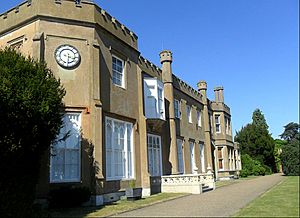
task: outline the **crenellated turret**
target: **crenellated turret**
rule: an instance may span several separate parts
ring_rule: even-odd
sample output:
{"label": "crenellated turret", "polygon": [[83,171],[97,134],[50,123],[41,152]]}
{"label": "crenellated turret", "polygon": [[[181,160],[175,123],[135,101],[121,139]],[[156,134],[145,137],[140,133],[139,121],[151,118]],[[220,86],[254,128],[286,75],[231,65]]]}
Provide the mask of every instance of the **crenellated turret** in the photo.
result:
{"label": "crenellated turret", "polygon": [[175,117],[174,98],[173,77],[171,63],[172,65],[172,52],[167,50],[165,50],[160,53],[160,61],[162,65],[162,78],[164,85],[164,93],[166,101],[166,107],[167,113],[168,115],[167,120],[169,123],[169,129],[168,133],[170,137],[169,146],[170,144],[170,155],[169,160],[172,166],[172,174],[177,174],[178,172],[177,146],[176,141],[176,128]]}

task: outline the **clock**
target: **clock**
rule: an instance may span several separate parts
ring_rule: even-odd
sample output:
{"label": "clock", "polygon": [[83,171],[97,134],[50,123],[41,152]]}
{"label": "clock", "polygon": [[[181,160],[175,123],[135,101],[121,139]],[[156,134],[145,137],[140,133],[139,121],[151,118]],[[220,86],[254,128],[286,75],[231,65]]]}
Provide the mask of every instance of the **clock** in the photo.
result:
{"label": "clock", "polygon": [[57,62],[61,67],[66,68],[73,68],[77,66],[79,64],[80,60],[80,55],[78,50],[74,47],[70,45],[62,45],[58,47],[55,52],[55,58]]}

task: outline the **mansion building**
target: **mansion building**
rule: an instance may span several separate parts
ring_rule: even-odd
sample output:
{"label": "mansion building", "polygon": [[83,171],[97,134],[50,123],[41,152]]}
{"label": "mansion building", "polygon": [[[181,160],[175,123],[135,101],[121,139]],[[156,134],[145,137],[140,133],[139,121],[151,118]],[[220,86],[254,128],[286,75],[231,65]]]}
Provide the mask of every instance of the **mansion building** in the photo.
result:
{"label": "mansion building", "polygon": [[165,50],[159,54],[161,66],[156,66],[141,55],[138,49],[138,36],[93,2],[86,0],[28,0],[8,11],[0,14],[0,48],[13,47],[26,55],[45,62],[62,84],[66,91],[64,99],[65,109],[64,124],[60,132],[59,138],[70,132],[69,137],[54,144],[49,152],[44,156],[37,191],[39,199],[47,198],[49,191],[67,185],[90,188],[92,195],[92,203],[98,205],[119,199],[132,184],[137,188],[142,188],[143,197],[160,192],[185,192],[199,194],[206,190],[214,189],[216,180],[238,177],[241,166],[239,145],[233,142],[230,108],[224,103],[223,87],[215,87],[215,100],[207,99],[207,83],[203,81],[196,81],[198,89],[196,90],[172,73],[172,52]]}

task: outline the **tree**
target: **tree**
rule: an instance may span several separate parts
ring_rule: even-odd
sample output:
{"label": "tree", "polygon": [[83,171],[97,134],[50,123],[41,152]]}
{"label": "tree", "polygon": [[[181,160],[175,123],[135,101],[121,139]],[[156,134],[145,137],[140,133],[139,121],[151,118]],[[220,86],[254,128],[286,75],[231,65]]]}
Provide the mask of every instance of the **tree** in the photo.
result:
{"label": "tree", "polygon": [[299,153],[300,145],[299,128],[299,124],[292,122],[283,127],[285,128],[284,132],[280,135],[285,141],[286,139],[286,144],[282,146],[282,151],[281,158],[283,169],[284,174],[287,175],[300,175],[300,170]]}
{"label": "tree", "polygon": [[258,127],[260,127],[264,129],[268,129],[270,127],[267,124],[266,120],[261,110],[260,109],[256,109],[253,113],[252,118],[252,124]]}
{"label": "tree", "polygon": [[[235,140],[240,143],[240,146],[242,155],[248,154],[251,158],[258,161],[267,168],[267,167],[271,168],[274,173],[276,170],[274,154],[274,145],[275,147],[274,141],[268,131],[268,126],[264,117],[260,110],[256,109],[253,113],[253,122],[250,124],[248,124],[236,133]],[[268,170],[270,169],[265,169]]]}
{"label": "tree", "polygon": [[38,62],[30,58],[26,58],[16,51],[10,49],[0,50],[0,143],[0,217],[27,217],[31,216],[31,210],[35,195],[35,187],[37,182],[41,156],[47,151],[58,133],[62,123],[61,119],[62,115],[63,104],[62,100],[65,94],[65,90],[61,86],[60,81],[55,78],[53,74],[47,67],[45,63]]}
{"label": "tree", "polygon": [[285,140],[289,142],[294,139],[295,140],[299,140],[300,138],[299,131],[300,125],[296,123],[292,122],[290,122],[290,123],[283,127],[285,128],[284,132],[279,136],[284,140]]}
{"label": "tree", "polygon": [[282,165],[281,160],[282,150],[283,146],[287,144],[287,142],[283,140],[277,139],[274,140],[275,144],[274,151],[274,155],[276,166],[276,172],[283,172],[281,171],[282,169]]}

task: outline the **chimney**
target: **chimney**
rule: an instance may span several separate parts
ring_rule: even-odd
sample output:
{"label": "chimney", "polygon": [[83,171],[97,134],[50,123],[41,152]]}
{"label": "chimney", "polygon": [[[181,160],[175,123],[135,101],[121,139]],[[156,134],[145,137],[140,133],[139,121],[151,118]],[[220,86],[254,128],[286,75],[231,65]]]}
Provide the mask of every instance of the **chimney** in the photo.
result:
{"label": "chimney", "polygon": [[220,87],[215,87],[214,91],[215,93],[215,99],[216,103],[224,103],[224,97],[223,92],[224,88],[222,86]]}

